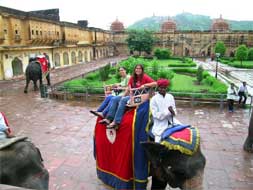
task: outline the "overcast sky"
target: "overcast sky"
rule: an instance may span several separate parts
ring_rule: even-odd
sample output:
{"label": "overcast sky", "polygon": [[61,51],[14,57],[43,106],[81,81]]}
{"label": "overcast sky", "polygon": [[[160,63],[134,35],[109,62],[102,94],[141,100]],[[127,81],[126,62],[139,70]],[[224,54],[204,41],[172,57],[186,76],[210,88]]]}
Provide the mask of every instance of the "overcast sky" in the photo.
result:
{"label": "overcast sky", "polygon": [[189,12],[195,14],[200,14],[209,16],[212,18],[218,18],[221,13],[223,18],[231,20],[253,20],[253,16],[252,12],[253,6],[253,0],[240,0],[236,1],[228,0],[0,0],[0,6],[4,6],[20,10],[27,11],[56,8],[60,8],[60,17],[61,21],[67,21],[75,23],[79,20],[88,20],[89,26],[101,28],[105,29],[109,29],[110,24],[117,18],[124,23],[125,28],[126,27],[143,18],[153,16],[151,15],[162,16],[174,16],[177,14],[184,12]]}

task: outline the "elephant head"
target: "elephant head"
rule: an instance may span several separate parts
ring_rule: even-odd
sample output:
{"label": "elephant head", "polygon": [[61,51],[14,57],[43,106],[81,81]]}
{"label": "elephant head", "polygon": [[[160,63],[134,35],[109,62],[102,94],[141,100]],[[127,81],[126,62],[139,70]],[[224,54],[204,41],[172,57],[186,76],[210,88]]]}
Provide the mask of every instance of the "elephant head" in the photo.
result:
{"label": "elephant head", "polygon": [[158,143],[152,142],[142,142],[142,144],[146,153],[148,159],[151,163],[151,175],[157,179],[164,182],[168,183],[171,187],[175,188],[179,187],[179,188],[188,190],[193,189],[198,189],[200,188],[195,186],[202,186],[202,176],[205,165],[205,158],[201,152],[200,148],[191,156],[182,153],[176,150],[170,150],[166,147]]}
{"label": "elephant head", "polygon": [[1,170],[0,175],[0,184],[3,184],[28,188],[40,190],[48,190],[49,174],[45,168],[42,162],[42,158],[40,152],[31,142],[27,141],[18,141],[0,150],[0,166]]}

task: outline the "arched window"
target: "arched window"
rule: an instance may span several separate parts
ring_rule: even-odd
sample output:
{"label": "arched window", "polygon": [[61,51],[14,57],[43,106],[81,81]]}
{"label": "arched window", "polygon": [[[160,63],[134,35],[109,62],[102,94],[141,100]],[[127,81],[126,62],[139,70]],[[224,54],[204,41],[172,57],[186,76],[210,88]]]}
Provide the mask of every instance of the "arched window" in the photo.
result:
{"label": "arched window", "polygon": [[78,53],[78,62],[83,62],[83,54],[80,50]]}
{"label": "arched window", "polygon": [[68,54],[69,53],[65,52],[63,54],[64,65],[69,65],[69,59]]}
{"label": "arched window", "polygon": [[15,76],[23,74],[23,66],[22,62],[19,58],[15,57],[12,62],[13,77],[14,76]]}
{"label": "arched window", "polygon": [[76,53],[73,51],[72,50],[71,56],[71,60],[72,64],[76,64]]}
{"label": "arched window", "polygon": [[60,57],[59,53],[55,53],[54,56],[55,66],[58,67],[60,66]]}
{"label": "arched window", "polygon": [[84,51],[84,59],[86,63],[88,60],[88,56],[87,51]]}

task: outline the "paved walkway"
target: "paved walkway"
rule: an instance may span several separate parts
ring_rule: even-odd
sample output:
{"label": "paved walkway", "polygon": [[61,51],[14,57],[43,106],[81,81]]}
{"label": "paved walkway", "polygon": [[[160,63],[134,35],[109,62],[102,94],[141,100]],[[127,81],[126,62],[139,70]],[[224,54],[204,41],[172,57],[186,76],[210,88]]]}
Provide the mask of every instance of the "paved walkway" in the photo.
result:
{"label": "paved walkway", "polygon": [[[46,165],[50,173],[50,190],[103,190],[109,189],[97,179],[95,161],[93,157],[93,134],[96,118],[88,112],[98,106],[99,102],[65,102],[48,99],[41,99],[39,93],[31,91],[27,94],[23,94],[23,85],[18,85],[19,83],[10,82],[9,85],[3,83],[7,89],[17,87],[15,91],[3,91],[0,95],[0,109],[5,112],[16,135],[27,135],[40,149]],[[201,135],[202,150],[207,159],[207,163],[204,176],[204,190],[253,190],[253,155],[243,151],[242,147],[248,131],[249,114],[247,110],[236,108],[234,113],[228,113],[226,109],[220,111],[219,106],[195,106],[193,107],[188,104],[182,104],[177,101],[178,115],[178,119],[183,123],[190,124],[199,128]]]}
{"label": "paved walkway", "polygon": [[[224,75],[224,73],[219,72],[227,70],[228,71],[230,76],[228,79],[229,81],[234,82],[236,86],[242,85],[241,84],[242,81],[246,81],[248,85],[250,91],[253,96],[253,69],[245,69],[235,68],[225,64],[223,64],[219,62],[218,65],[218,76],[219,78],[223,77],[227,77],[222,75]],[[214,76],[215,76],[216,62],[216,61],[207,60],[206,62],[205,62],[197,60],[196,61],[199,66],[200,64]]]}

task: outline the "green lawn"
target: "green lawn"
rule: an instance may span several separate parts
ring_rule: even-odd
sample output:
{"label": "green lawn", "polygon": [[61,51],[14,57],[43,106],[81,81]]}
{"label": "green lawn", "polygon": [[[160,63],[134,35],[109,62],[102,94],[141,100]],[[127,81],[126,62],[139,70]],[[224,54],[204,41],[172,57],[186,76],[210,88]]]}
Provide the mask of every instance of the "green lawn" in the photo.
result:
{"label": "green lawn", "polygon": [[[199,85],[196,84],[196,77],[189,76],[181,74],[175,74],[172,80],[172,85],[170,90],[172,91],[181,92],[196,92],[213,93],[217,93],[217,90],[215,86],[211,86],[206,84],[203,82]],[[225,85],[222,91],[219,92],[222,93],[226,93],[226,88]]]}

